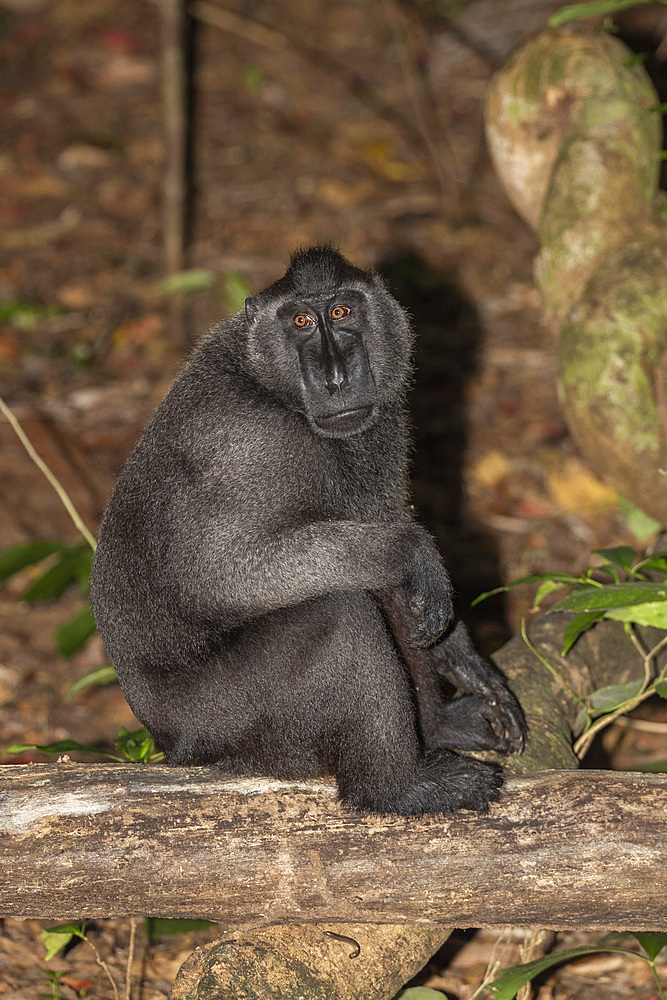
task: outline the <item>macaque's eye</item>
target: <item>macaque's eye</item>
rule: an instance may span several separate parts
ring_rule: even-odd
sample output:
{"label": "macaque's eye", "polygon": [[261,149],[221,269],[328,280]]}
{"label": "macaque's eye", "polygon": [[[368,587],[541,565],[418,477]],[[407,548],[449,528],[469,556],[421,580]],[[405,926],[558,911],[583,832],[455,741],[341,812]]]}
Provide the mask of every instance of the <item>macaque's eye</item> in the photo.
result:
{"label": "macaque's eye", "polygon": [[315,321],[311,317],[306,314],[298,314],[294,319],[294,324],[299,328],[304,328],[308,326],[314,325]]}
{"label": "macaque's eye", "polygon": [[350,310],[347,306],[343,305],[336,305],[331,308],[330,313],[331,318],[335,320],[339,320],[350,314]]}

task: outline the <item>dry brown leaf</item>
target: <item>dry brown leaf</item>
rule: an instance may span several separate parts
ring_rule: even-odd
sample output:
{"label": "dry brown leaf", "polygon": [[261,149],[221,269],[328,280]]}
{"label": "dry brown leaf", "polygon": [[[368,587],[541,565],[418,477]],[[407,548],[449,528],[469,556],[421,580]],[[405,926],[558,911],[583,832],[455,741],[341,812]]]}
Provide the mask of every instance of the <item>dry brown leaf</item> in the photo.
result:
{"label": "dry brown leaf", "polygon": [[338,208],[346,208],[357,204],[372,194],[374,190],[372,183],[366,180],[353,184],[348,184],[336,178],[324,178],[318,186],[317,194],[320,199],[328,204]]}
{"label": "dry brown leaf", "polygon": [[511,463],[501,450],[493,449],[484,453],[473,465],[470,470],[471,477],[483,486],[491,488],[495,487],[511,472]]}
{"label": "dry brown leaf", "polygon": [[562,509],[569,512],[588,508],[611,507],[617,503],[617,494],[615,490],[600,480],[581,462],[576,457],[568,458],[562,466],[549,472],[546,484],[548,494],[552,501]]}
{"label": "dry brown leaf", "polygon": [[410,163],[397,159],[395,151],[389,140],[380,139],[378,140],[365,140],[359,144],[359,151],[363,159],[374,172],[384,179],[397,182],[403,182],[420,179],[424,173],[422,166],[417,163]]}

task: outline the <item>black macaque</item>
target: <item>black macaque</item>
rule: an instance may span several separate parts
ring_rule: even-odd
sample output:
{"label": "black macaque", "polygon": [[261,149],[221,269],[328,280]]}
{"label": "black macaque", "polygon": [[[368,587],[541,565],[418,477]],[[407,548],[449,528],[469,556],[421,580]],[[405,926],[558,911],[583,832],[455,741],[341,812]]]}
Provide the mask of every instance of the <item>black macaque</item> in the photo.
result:
{"label": "black macaque", "polygon": [[[453,619],[451,584],[431,536],[414,519],[408,500],[405,395],[410,376],[411,332],[406,315],[377,275],[360,270],[328,246],[296,252],[284,277],[246,301],[245,310],[218,326],[200,345],[156,413],[123,470],[105,515],[93,568],[91,597],[98,626],[132,709],[173,764],[211,764],[226,772],[296,779],[334,773],[343,800],[361,809],[409,815],[484,808],[499,795],[500,768],[455,753],[452,749],[521,751],[526,730],[521,710],[500,674],[475,651],[464,626]],[[444,698],[442,677],[458,688],[458,698]]]}

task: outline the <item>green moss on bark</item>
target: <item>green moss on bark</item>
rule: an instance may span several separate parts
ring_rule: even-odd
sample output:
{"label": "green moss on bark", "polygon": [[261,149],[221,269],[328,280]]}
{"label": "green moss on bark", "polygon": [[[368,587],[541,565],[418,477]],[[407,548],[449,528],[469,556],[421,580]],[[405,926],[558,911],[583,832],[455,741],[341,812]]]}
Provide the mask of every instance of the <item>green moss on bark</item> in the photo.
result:
{"label": "green moss on bark", "polygon": [[593,468],[622,494],[663,523],[667,523],[667,481],[661,471],[666,463],[667,412],[665,378],[667,342],[667,232],[654,212],[661,134],[660,118],[653,110],[659,101],[646,74],[620,42],[603,33],[548,31],[522,48],[492,81],[487,108],[487,132],[496,167],[517,207],[537,231],[541,246],[535,266],[546,319],[560,334],[560,385],[570,428]]}

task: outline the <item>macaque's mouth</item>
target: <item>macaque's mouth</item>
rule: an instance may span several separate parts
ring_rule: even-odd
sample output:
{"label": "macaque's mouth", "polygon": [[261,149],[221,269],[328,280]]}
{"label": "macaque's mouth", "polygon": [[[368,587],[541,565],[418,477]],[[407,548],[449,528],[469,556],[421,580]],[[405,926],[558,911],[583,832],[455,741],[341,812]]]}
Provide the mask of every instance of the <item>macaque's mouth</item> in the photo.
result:
{"label": "macaque's mouth", "polygon": [[339,412],[331,415],[313,415],[312,420],[319,429],[333,436],[340,436],[353,434],[361,430],[366,426],[374,411],[374,407],[371,405]]}

